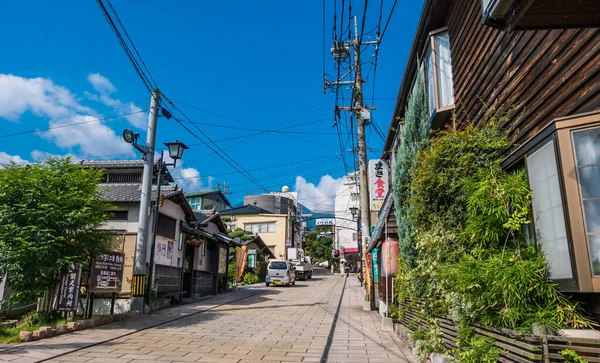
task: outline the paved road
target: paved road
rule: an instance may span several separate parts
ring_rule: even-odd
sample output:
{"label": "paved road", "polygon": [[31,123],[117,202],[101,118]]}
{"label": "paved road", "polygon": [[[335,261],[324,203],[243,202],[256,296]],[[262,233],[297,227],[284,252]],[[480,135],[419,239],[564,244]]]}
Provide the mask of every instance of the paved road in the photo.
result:
{"label": "paved road", "polygon": [[[416,362],[393,333],[379,332],[380,320],[376,312],[362,312],[360,285],[353,275],[348,278],[321,274],[308,281],[298,281],[294,287],[273,287],[255,286],[232,294],[209,306],[205,303],[188,305],[166,310],[162,314],[128,323],[137,325],[128,328],[117,325],[70,334],[38,342],[34,345],[24,344],[4,354],[0,351],[0,357],[15,362],[38,361],[45,359],[51,362],[206,362],[341,362]],[[86,343],[77,347],[86,347],[94,341],[112,340],[69,353],[83,338]],[[153,325],[162,324],[147,329],[139,324]],[[55,349],[50,354],[50,347]]]}

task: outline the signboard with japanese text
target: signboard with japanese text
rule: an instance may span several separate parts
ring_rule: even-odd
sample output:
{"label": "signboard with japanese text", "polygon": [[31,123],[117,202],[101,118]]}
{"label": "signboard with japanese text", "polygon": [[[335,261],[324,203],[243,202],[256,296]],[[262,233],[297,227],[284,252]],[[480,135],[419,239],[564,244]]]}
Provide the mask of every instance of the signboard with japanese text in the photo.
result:
{"label": "signboard with japanese text", "polygon": [[369,160],[368,168],[369,174],[369,184],[370,206],[370,211],[379,211],[389,190],[389,176],[388,167],[380,158],[375,160]]}
{"label": "signboard with japanese text", "polygon": [[68,312],[76,311],[79,296],[81,277],[81,264],[76,264],[73,270],[62,276],[59,291],[57,302],[57,311]]}
{"label": "signboard with japanese text", "polygon": [[247,263],[247,267],[250,268],[255,268],[256,266],[256,260],[257,250],[253,249],[249,249],[248,252]]}
{"label": "signboard with japanese text", "polygon": [[124,254],[119,252],[103,252],[96,255],[92,262],[92,267],[90,279],[90,286],[89,291],[94,292],[121,292],[124,263]]}
{"label": "signboard with japanese text", "polygon": [[334,226],[335,224],[335,218],[319,218],[321,219],[316,219],[315,224],[317,226]]}
{"label": "signboard with japanese text", "polygon": [[219,256],[218,273],[221,274],[225,274],[227,273],[228,253],[228,249],[221,247],[219,249]]}

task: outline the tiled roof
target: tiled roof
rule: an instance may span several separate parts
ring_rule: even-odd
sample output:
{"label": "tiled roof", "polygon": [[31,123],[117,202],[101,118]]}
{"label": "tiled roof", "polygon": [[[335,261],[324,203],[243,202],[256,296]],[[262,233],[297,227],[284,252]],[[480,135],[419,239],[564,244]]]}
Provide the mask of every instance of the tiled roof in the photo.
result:
{"label": "tiled roof", "polygon": [[273,214],[271,212],[259,207],[249,204],[247,205],[235,208],[227,209],[219,212],[220,215],[228,215],[251,214]]}
{"label": "tiled roof", "polygon": [[[120,183],[118,184],[106,183],[104,184],[100,184],[99,189],[101,194],[106,201],[111,202],[139,202],[141,199],[141,183]],[[161,186],[161,192],[166,199],[182,192],[181,189],[174,190],[174,186]],[[156,186],[153,186],[151,199],[155,201],[157,194],[157,190]]]}
{"label": "tiled roof", "polygon": [[144,164],[144,161],[140,159],[141,160],[84,160],[80,162],[83,167],[102,168],[143,168]]}

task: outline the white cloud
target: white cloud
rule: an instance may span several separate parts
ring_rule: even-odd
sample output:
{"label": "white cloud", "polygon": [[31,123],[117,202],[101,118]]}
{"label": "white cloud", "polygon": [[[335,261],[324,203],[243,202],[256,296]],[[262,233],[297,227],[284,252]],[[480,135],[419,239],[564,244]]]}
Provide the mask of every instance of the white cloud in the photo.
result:
{"label": "white cloud", "polygon": [[110,94],[117,91],[116,87],[105,77],[97,73],[88,74],[88,80],[99,94],[95,94],[88,92],[83,93],[88,99],[100,102],[107,106],[111,107],[115,110],[119,109],[119,113],[133,113],[130,115],[124,116],[132,126],[139,128],[144,128],[147,124],[147,120],[148,114],[139,111],[143,111],[132,102],[126,103],[110,96]]}
{"label": "white cloud", "polygon": [[[73,123],[86,122],[85,124],[55,128],[39,133],[39,135],[51,141],[61,148],[77,151],[85,156],[92,156],[133,152],[132,147],[121,140],[112,129],[96,119],[103,117],[93,110],[80,104],[74,94],[64,87],[54,84],[51,80],[42,78],[26,78],[10,75],[0,74],[0,117],[17,122],[23,113],[31,112],[38,116],[50,118],[49,127],[55,127]],[[104,89],[109,88],[108,84],[104,84]],[[37,157],[42,155],[36,152]]]}
{"label": "white cloud", "polygon": [[116,92],[116,88],[107,78],[103,76],[98,73],[93,73],[88,75],[88,81],[91,83],[95,90],[102,94],[107,93],[111,93]]}
{"label": "white cloud", "polygon": [[330,212],[334,210],[334,203],[337,190],[343,183],[344,177],[336,179],[333,178],[329,175],[323,175],[317,185],[308,182],[302,176],[296,176],[295,191],[298,192],[298,201],[314,212]]}
{"label": "white cloud", "polygon": [[10,121],[19,121],[20,116],[24,113],[29,111],[38,116],[53,118],[58,117],[65,117],[75,112],[92,113],[92,110],[79,104],[74,96],[68,89],[54,84],[51,80],[42,78],[26,78],[5,74],[0,74],[0,118],[4,118]]}
{"label": "white cloud", "polygon": [[208,189],[211,190],[213,189],[213,184],[215,180],[215,178],[211,176],[210,176],[207,178],[208,182]]}
{"label": "white cloud", "polygon": [[34,149],[30,154],[33,160],[37,162],[44,162],[46,161],[50,158],[63,158],[70,157],[75,158],[74,154],[68,153],[64,155],[56,154],[55,154],[40,150]]}
{"label": "white cloud", "polygon": [[17,155],[12,155],[8,154],[5,152],[0,152],[0,165],[4,165],[13,162],[20,164],[27,164],[30,162]]}

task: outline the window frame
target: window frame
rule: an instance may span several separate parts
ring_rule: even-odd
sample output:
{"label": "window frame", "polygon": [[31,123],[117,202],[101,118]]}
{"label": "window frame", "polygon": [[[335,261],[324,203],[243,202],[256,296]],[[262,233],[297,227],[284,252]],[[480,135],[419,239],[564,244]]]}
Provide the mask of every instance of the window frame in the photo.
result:
{"label": "window frame", "polygon": [[[428,63],[427,55],[429,51],[431,54],[433,70],[434,97],[435,109],[429,111],[430,120],[434,120],[439,115],[446,114],[455,108],[454,77],[454,73],[452,73],[452,97],[454,101],[452,104],[444,106],[440,106],[440,93],[438,75],[438,71],[439,67],[437,59],[435,45],[436,47],[436,36],[446,33],[448,34],[449,50],[451,54],[451,40],[448,27],[444,27],[431,31],[428,35],[428,40],[421,54],[421,62],[420,66],[423,70],[423,74],[425,85],[425,90],[428,108],[430,107],[429,102],[429,97],[430,85],[428,81],[428,71],[427,61]],[[450,62],[450,63],[452,67],[452,62]]]}
{"label": "window frame", "polygon": [[527,156],[533,153],[543,146],[552,139],[554,143],[555,155],[559,177],[559,181],[565,224],[573,274],[573,279],[555,280],[564,292],[584,292],[595,293],[600,292],[600,276],[593,276],[591,259],[583,212],[583,208],[573,141],[573,132],[596,127],[600,127],[600,112],[596,111],[556,119],[531,138],[515,149],[503,162],[503,167],[509,170],[525,158],[525,164],[527,168]]}

